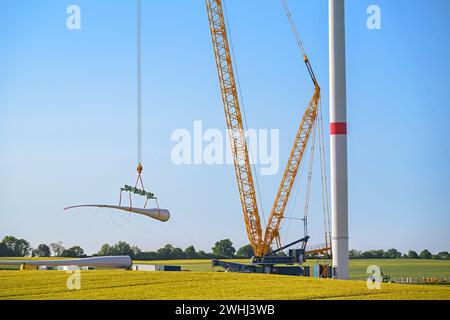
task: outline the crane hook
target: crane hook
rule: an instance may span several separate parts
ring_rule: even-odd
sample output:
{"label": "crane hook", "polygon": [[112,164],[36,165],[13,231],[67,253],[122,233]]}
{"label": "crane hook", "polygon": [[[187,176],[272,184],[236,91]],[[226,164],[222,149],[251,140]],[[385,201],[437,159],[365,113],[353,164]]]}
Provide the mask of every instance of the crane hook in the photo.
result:
{"label": "crane hook", "polygon": [[143,167],[141,163],[138,163],[137,167],[137,171],[139,175],[142,173],[143,169]]}

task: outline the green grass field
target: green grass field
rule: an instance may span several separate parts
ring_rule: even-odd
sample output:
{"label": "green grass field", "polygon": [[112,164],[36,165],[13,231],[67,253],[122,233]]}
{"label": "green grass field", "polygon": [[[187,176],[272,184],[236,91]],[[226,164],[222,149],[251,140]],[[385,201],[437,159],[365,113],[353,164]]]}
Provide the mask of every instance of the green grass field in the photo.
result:
{"label": "green grass field", "polygon": [[[450,300],[450,285],[416,285],[382,284],[381,290],[368,290],[365,281],[343,281],[271,275],[226,273],[222,272],[211,272],[210,261],[204,260],[185,260],[183,261],[163,261],[145,262],[154,264],[181,265],[183,270],[191,270],[184,272],[139,272],[120,270],[81,271],[81,290],[68,291],[66,283],[70,274],[62,271],[24,271],[6,270],[0,271],[0,299],[159,299],[165,300],[172,299],[188,300],[203,299],[251,299],[383,299],[437,299]],[[405,276],[450,277],[450,261],[396,260],[351,260],[351,279],[365,279],[369,276],[365,273],[367,266],[374,264],[382,266],[384,272],[400,277]]]}
{"label": "green grass field", "polygon": [[[368,275],[366,272],[368,266],[372,265],[376,265],[380,266],[385,274],[389,274],[394,277],[411,277],[415,278],[428,277],[446,277],[450,280],[450,261],[428,260],[404,260],[400,259],[396,260],[390,260],[383,259],[379,260],[350,260],[350,276],[352,280],[363,280],[367,279]],[[169,260],[167,261],[136,261],[136,263],[142,263],[168,265],[178,265],[182,267],[182,270],[209,272],[220,270],[220,268],[212,269],[210,260],[180,260],[174,261]],[[310,266],[319,263],[324,263],[324,261],[317,261],[311,260],[304,264]],[[228,260],[234,262],[247,263],[249,260]]]}
{"label": "green grass field", "polygon": [[315,299],[450,299],[450,286],[426,286],[387,284],[383,284],[381,290],[368,290],[364,281],[351,281],[321,280],[309,278],[269,275],[199,272],[143,272],[121,271],[91,271],[81,272],[81,290],[68,291],[66,284],[69,274],[59,271],[0,271],[0,299],[160,299],[164,300],[173,299],[187,300],[206,299]]}

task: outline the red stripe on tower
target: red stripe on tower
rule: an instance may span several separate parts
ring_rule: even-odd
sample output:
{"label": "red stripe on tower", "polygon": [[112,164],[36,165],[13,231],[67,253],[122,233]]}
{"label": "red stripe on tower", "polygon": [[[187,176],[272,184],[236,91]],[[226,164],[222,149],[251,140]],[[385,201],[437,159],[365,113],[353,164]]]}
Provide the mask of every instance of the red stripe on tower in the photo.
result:
{"label": "red stripe on tower", "polygon": [[331,123],[330,126],[330,134],[333,135],[347,135],[347,123],[345,122],[338,122],[334,123]]}

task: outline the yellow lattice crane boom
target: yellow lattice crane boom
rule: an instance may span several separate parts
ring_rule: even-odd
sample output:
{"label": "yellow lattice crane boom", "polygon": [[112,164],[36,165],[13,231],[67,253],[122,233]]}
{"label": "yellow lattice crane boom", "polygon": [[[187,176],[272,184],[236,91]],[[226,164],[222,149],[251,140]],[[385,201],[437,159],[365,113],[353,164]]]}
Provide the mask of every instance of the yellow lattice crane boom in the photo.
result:
{"label": "yellow lattice crane boom", "polygon": [[206,0],[207,9],[215,56],[221,90],[229,137],[230,137],[235,170],[248,238],[255,253],[260,253],[261,248],[262,236],[261,224],[259,215],[253,179],[244,130],[242,115],[240,108],[236,84],[225,22],[221,0]]}
{"label": "yellow lattice crane boom", "polygon": [[265,232],[264,243],[264,255],[268,252],[272,243],[279,235],[280,226],[284,213],[287,204],[298,172],[298,170],[307,146],[311,132],[317,117],[317,112],[320,95],[320,88],[317,88],[304,114],[292,148],[288,162],[274,202]]}

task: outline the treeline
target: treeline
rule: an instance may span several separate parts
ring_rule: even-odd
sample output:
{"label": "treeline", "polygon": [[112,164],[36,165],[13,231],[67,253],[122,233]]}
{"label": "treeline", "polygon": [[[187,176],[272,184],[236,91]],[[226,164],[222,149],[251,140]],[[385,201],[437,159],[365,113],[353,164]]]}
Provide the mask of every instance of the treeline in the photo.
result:
{"label": "treeline", "polygon": [[243,247],[236,251],[232,242],[228,239],[223,239],[225,240],[218,241],[209,253],[201,250],[197,251],[194,246],[190,246],[184,249],[178,248],[170,244],[168,244],[161,248],[155,251],[143,251],[138,247],[129,245],[127,242],[121,241],[113,245],[104,244],[94,256],[104,256],[127,255],[136,260],[161,260],[184,259],[205,259],[228,258],[233,258],[240,257],[244,258],[249,257],[249,253],[246,250],[247,246]]}
{"label": "treeline", "polygon": [[[194,246],[190,246],[184,249],[178,248],[168,244],[161,248],[155,251],[144,251],[136,246],[133,246],[124,241],[120,241],[114,245],[106,244],[102,245],[99,251],[91,256],[107,256],[126,255],[136,260],[163,260],[186,259],[214,259],[237,258],[250,258],[254,255],[251,245],[246,245],[236,250],[230,238],[218,241],[211,249],[211,252],[197,251]],[[41,244],[34,248],[30,246],[29,242],[23,239],[18,239],[12,236],[6,236],[0,243],[0,257],[65,257],[82,258],[87,256],[84,251],[80,246],[74,246],[69,248],[65,248],[62,242],[58,242],[49,244]],[[386,251],[382,250],[373,250],[365,251],[349,250],[349,259],[423,259],[450,260],[450,254],[446,251],[433,254],[428,250],[424,250],[418,254],[416,251],[410,251],[403,253],[395,249],[390,249]],[[309,256],[310,259],[319,258],[330,258],[321,256]],[[278,255],[285,255],[281,251]]]}
{"label": "treeline", "polygon": [[403,253],[395,249],[390,249],[386,251],[382,250],[373,250],[365,251],[349,250],[349,258],[352,259],[423,259],[446,260],[450,260],[450,256],[449,252],[443,251],[433,255],[430,251],[425,249],[418,254],[416,251],[411,250],[406,253]]}
{"label": "treeline", "polygon": [[[236,250],[229,238],[216,242],[210,253],[205,252],[201,250],[197,251],[194,246],[190,246],[184,249],[178,248],[168,244],[161,248],[155,251],[144,251],[136,246],[133,246],[124,241],[120,241],[113,245],[106,244],[102,245],[99,251],[91,256],[107,256],[126,255],[137,260],[161,260],[184,259],[203,259],[238,258],[250,258],[253,254],[252,247],[248,245]],[[69,248],[65,248],[62,242],[58,242],[49,244],[39,244],[36,248],[32,248],[29,242],[23,239],[19,239],[12,236],[6,236],[0,243],[0,257],[68,257],[79,258],[88,257],[80,246],[74,246]]]}
{"label": "treeline", "polygon": [[6,236],[0,243],[0,257],[48,257],[52,256],[59,257],[67,257],[82,258],[87,256],[84,251],[80,246],[74,246],[66,249],[62,246],[62,242],[53,243],[49,245],[45,244],[41,244],[34,248],[31,247],[29,242],[23,239],[19,239],[12,236]]}

